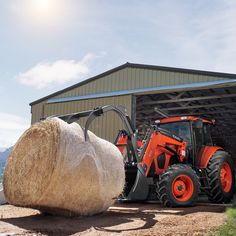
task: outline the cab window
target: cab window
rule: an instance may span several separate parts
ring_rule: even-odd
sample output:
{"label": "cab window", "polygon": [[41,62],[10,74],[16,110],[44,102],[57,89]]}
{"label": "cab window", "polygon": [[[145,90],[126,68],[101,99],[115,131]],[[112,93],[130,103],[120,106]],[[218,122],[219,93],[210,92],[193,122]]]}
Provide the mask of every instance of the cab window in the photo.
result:
{"label": "cab window", "polygon": [[179,137],[186,141],[189,147],[191,144],[191,140],[190,123],[187,121],[182,121],[184,122],[179,122],[167,123],[159,124],[160,128],[166,129],[166,130]]}
{"label": "cab window", "polygon": [[209,124],[204,124],[203,127],[204,145],[207,146],[213,146],[213,144],[211,136],[211,125]]}

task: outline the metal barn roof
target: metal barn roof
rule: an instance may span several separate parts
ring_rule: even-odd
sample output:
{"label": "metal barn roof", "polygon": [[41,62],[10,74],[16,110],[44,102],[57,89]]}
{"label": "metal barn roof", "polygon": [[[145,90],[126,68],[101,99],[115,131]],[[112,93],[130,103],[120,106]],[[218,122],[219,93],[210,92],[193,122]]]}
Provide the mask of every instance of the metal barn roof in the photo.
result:
{"label": "metal barn roof", "polygon": [[106,97],[119,96],[132,94],[135,95],[149,94],[160,93],[164,93],[172,91],[199,89],[202,89],[214,87],[227,87],[236,85],[236,79],[233,79],[229,80],[224,80],[207,82],[195,83],[187,84],[183,84],[171,86],[163,86],[147,88],[136,89],[128,90],[124,90],[105,93],[98,93],[80,96],[75,96],[59,98],[52,98],[47,101],[47,103],[51,104],[52,103],[57,103],[75,101],[88,99],[92,99]]}
{"label": "metal barn roof", "polygon": [[[230,79],[236,78],[235,74],[228,73],[214,72],[199,70],[185,69],[181,68],[169,67],[160,66],[148,65],[140,64],[128,63],[127,61],[127,63],[107,71],[103,73],[96,76],[90,78],[74,85],[61,90],[42,98],[30,103],[31,106],[49,99],[54,98],[69,91],[95,81],[109,75],[127,68],[138,69],[142,69],[158,71],[173,72],[185,74],[190,74],[202,76],[206,76],[215,77],[215,80]],[[126,91],[122,89],[122,92],[125,93]],[[126,80],[127,84],[130,81]],[[190,79],[188,83],[192,82]],[[143,89],[146,86],[142,86]],[[95,92],[91,93],[92,94]],[[90,94],[85,94],[88,95]]]}

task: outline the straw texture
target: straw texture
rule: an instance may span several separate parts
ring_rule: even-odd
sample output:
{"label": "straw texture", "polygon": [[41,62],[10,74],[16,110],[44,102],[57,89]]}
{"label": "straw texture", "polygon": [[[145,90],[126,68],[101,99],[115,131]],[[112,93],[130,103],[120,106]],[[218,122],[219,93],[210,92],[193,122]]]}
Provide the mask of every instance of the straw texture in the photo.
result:
{"label": "straw texture", "polygon": [[7,162],[4,174],[4,179],[3,183],[5,196],[8,202],[14,205],[36,208],[42,211],[59,215],[93,215],[104,211],[113,204],[114,200],[123,190],[125,178],[123,159],[118,149],[111,143],[98,137],[89,131],[89,141],[85,142],[83,130],[77,123],[69,124],[57,118],[52,118],[35,124],[25,132],[16,144]]}

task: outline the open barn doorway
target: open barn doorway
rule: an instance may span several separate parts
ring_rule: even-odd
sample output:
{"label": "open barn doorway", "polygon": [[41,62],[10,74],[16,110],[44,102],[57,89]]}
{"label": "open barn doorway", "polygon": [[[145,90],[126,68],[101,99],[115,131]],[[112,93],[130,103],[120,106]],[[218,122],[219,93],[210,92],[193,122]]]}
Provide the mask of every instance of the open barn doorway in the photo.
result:
{"label": "open barn doorway", "polygon": [[172,117],[177,116],[187,116],[185,115],[197,116],[211,120],[215,120],[216,125],[212,130],[213,141],[215,145],[223,147],[226,151],[230,152],[235,162],[236,167],[236,144],[235,146],[236,138],[236,86],[227,87],[209,88],[204,88],[196,90],[174,91],[170,92],[140,95],[136,95],[136,126],[139,130],[140,133],[144,135],[147,128],[157,120],[164,117],[156,110],[158,110]]}

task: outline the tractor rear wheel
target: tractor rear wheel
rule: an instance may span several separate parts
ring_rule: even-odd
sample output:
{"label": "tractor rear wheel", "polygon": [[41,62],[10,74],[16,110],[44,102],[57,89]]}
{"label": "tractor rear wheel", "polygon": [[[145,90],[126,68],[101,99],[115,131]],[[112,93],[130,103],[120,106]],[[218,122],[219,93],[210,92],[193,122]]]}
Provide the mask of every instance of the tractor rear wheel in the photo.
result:
{"label": "tractor rear wheel", "polygon": [[183,164],[176,164],[171,166],[161,175],[157,184],[157,190],[159,199],[165,206],[170,207],[183,207],[192,205],[197,199],[200,189],[200,184],[199,179],[196,173],[190,166]]}
{"label": "tractor rear wheel", "polygon": [[206,170],[207,172],[208,182],[210,186],[210,189],[206,192],[210,201],[216,203],[227,203],[231,201],[233,197],[234,193],[235,180],[234,171],[234,167],[233,162],[230,156],[227,152],[223,151],[217,151],[212,157],[209,162]]}

